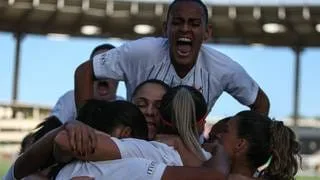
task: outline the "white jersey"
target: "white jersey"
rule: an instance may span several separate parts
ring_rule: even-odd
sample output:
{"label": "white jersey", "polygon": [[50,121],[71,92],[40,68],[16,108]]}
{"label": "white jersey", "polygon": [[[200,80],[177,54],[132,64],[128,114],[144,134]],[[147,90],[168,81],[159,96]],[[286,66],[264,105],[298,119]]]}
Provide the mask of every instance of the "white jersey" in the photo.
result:
{"label": "white jersey", "polygon": [[143,158],[147,159],[166,164],[166,165],[179,166],[183,166],[183,164],[180,155],[174,148],[162,143],[154,141],[148,141],[131,138],[119,139],[115,138],[111,138],[116,144],[120,152],[121,156],[122,159],[127,158],[137,157],[138,158]]}
{"label": "white jersey", "polygon": [[160,180],[167,165],[161,163],[157,163],[157,162],[145,159],[137,158],[130,158],[128,159],[124,159],[108,161],[101,161],[95,162],[75,161],[67,165],[61,169],[56,178],[56,180],[67,180],[71,179],[75,177],[84,176],[92,177],[96,180],[129,180],[127,179],[134,180]]}
{"label": "white jersey", "polygon": [[240,65],[225,55],[205,45],[201,46],[196,64],[194,66],[185,77],[181,78],[178,76],[170,60],[168,40],[165,38],[156,38],[148,37],[126,43],[119,47],[97,55],[93,59],[94,74],[98,79],[111,78],[119,80],[125,80],[127,91],[127,99],[131,99],[132,94],[137,85],[146,80],[151,79],[158,79],[166,82],[169,86],[188,85],[195,87],[202,93],[208,104],[209,112],[223,91],[227,92],[244,105],[250,105],[254,103],[259,88],[257,84]]}
{"label": "white jersey", "polygon": [[[166,144],[155,141],[148,141],[131,138],[118,139],[116,138],[111,138],[116,144],[120,152],[121,156],[122,159],[126,158],[130,158],[134,157],[143,158],[151,160],[171,166],[183,166],[183,163],[180,155],[173,147],[169,146]],[[202,149],[204,155],[206,159],[207,160],[211,158],[211,154]]]}
{"label": "white jersey", "polygon": [[[74,90],[71,90],[67,92],[60,97],[55,105],[52,110],[51,113],[52,116],[56,116],[62,123],[64,123],[71,120],[75,120],[77,117],[77,112],[75,102],[75,97]],[[119,96],[116,96],[116,100],[123,100],[123,98]]]}
{"label": "white jersey", "polygon": [[[183,166],[181,158],[178,152],[174,148],[162,143],[154,141],[147,141],[130,138],[123,139],[111,138],[116,143],[121,155],[122,160],[117,160],[93,162],[76,161],[69,164],[60,171],[56,179],[59,180],[70,179],[77,176],[86,176],[93,177],[98,180],[101,179],[123,179],[152,180],[161,179],[166,166]],[[211,158],[211,154],[203,150],[203,152],[207,160]]]}

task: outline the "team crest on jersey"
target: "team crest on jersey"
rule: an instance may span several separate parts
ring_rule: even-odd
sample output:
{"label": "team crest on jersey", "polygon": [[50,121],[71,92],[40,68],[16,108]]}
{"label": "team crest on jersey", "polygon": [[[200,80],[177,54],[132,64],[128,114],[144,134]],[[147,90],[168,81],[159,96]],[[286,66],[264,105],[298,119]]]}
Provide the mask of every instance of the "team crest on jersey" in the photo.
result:
{"label": "team crest on jersey", "polygon": [[148,167],[147,173],[148,175],[152,175],[155,171],[156,166],[156,162],[152,161]]}
{"label": "team crest on jersey", "polygon": [[103,65],[105,64],[106,60],[106,53],[102,53],[100,59],[100,64]]}
{"label": "team crest on jersey", "polygon": [[108,61],[110,60],[117,59],[118,59],[120,55],[119,56],[119,52],[114,50],[114,49],[111,50],[107,52],[103,53],[102,53],[94,57],[95,58],[99,58],[100,64],[103,65]]}

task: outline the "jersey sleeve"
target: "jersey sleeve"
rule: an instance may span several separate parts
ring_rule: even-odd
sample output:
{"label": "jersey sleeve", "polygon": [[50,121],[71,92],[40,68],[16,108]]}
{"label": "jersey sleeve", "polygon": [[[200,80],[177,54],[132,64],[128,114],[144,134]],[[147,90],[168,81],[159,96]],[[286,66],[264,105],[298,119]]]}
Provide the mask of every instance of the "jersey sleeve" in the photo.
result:
{"label": "jersey sleeve", "polygon": [[147,141],[136,139],[129,138],[125,139],[121,139],[113,138],[112,139],[116,144],[120,152],[121,156],[122,159],[127,158],[137,157],[138,158],[144,158],[153,160],[157,160],[161,154],[157,151],[156,147],[153,146]]}
{"label": "jersey sleeve", "polygon": [[52,116],[56,116],[62,123],[64,123],[68,121],[73,120],[76,118],[77,112],[76,114],[76,109],[74,97],[74,91],[70,90],[72,91],[69,91],[60,97],[55,105],[52,110],[51,113]]}
{"label": "jersey sleeve", "polygon": [[156,53],[161,41],[161,39],[148,37],[128,42],[118,47],[97,55],[93,59],[93,68],[95,77],[99,79],[108,78],[119,80],[127,80],[127,78],[131,78],[137,76],[140,69],[142,69],[153,60],[155,60]]}
{"label": "jersey sleeve", "polygon": [[[156,162],[151,160],[139,158],[128,158],[130,159],[120,160],[114,160],[117,161],[123,161],[120,166],[111,173],[116,175],[116,179],[122,179],[143,180],[160,180],[163,175],[166,168],[166,164]],[[102,176],[95,178],[98,179],[113,179],[107,174],[103,174]],[[116,171],[124,171],[120,173]]]}
{"label": "jersey sleeve", "polygon": [[236,99],[242,104],[248,106],[254,103],[255,99],[256,99],[259,88],[258,84],[256,83],[244,69],[244,68],[239,65],[238,63],[234,62],[232,67],[230,67],[230,74],[223,80],[225,83],[225,91],[227,92]]}
{"label": "jersey sleeve", "polygon": [[166,166],[165,164],[145,159],[139,158],[129,158],[125,159],[106,161],[99,161],[95,162],[89,161],[75,161],[67,165],[62,169],[60,171],[55,180],[63,180],[75,178],[80,177],[89,177],[100,180],[107,179],[121,179],[144,180],[160,180],[165,170]]}
{"label": "jersey sleeve", "polygon": [[120,152],[121,156],[122,159],[127,158],[143,158],[151,160],[168,165],[177,166],[182,166],[183,164],[180,156],[178,152],[171,147],[161,143],[153,142],[130,138],[122,139],[112,138],[112,139],[116,144]]}

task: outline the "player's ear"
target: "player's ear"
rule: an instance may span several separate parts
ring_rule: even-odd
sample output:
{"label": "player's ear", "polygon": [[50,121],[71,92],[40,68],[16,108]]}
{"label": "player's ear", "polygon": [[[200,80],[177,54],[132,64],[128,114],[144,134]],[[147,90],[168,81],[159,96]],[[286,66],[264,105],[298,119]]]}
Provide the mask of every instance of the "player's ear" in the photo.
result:
{"label": "player's ear", "polygon": [[234,146],[234,150],[235,154],[245,154],[247,152],[248,148],[248,144],[247,140],[240,138],[242,139],[239,139],[235,147]]}
{"label": "player's ear", "polygon": [[212,25],[210,24],[209,23],[206,27],[206,28],[203,39],[205,41],[209,41],[211,39],[212,35]]}

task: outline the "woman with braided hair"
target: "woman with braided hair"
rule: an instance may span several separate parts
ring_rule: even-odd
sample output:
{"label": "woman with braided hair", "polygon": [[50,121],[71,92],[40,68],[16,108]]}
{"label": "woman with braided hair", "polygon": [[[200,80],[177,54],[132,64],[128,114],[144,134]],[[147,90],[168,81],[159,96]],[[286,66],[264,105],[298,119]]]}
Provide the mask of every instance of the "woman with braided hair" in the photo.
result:
{"label": "woman with braided hair", "polygon": [[258,113],[251,111],[243,111],[232,117],[228,118],[222,131],[219,131],[216,135],[213,130],[210,134],[210,139],[212,139],[216,136],[221,139],[222,142],[225,149],[229,155],[231,162],[231,174],[238,174],[255,179],[280,180],[293,180],[301,163],[301,157],[299,153],[300,147],[295,134],[290,128],[284,125],[282,121],[271,120],[271,119]]}

